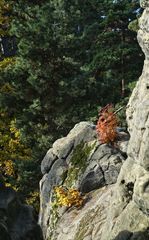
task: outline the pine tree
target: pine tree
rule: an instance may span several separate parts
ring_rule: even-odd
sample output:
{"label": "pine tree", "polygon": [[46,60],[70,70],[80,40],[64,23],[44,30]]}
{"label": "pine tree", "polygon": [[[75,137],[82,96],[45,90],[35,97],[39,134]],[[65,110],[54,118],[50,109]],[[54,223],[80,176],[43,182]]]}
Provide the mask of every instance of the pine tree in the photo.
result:
{"label": "pine tree", "polygon": [[[105,105],[111,102],[115,104],[123,98],[123,94],[127,95],[126,91],[122,93],[122,82],[126,88],[128,84],[136,80],[140,74],[142,65],[142,54],[136,39],[136,33],[132,32],[128,29],[129,22],[135,19],[139,8],[138,1],[88,0],[35,0],[31,1],[27,0],[21,0],[17,1],[5,0],[11,7],[11,11],[5,20],[11,15],[11,25],[10,30],[0,34],[1,37],[8,36],[15,37],[17,44],[17,53],[15,58],[5,58],[3,51],[1,55],[4,60],[0,62],[0,108],[6,115],[6,121],[1,123],[1,130],[6,133],[1,139],[1,144],[9,155],[9,151],[8,145],[11,140],[10,123],[16,119],[15,126],[19,133],[19,141],[23,147],[22,152],[26,149],[32,149],[32,161],[21,161],[20,147],[13,150],[16,155],[12,159],[17,170],[17,186],[25,197],[32,197],[27,202],[32,202],[36,197],[36,192],[31,194],[32,191],[38,188],[38,181],[40,173],[40,161],[47,150],[55,139],[65,135],[71,128],[76,123],[82,120],[89,119],[97,114],[97,107]],[[28,182],[32,182],[31,190],[28,187]],[[4,154],[5,157],[9,156]]]}
{"label": "pine tree", "polygon": [[141,70],[141,64],[140,49],[138,46],[135,34],[128,29],[128,25],[130,21],[136,18],[136,10],[139,8],[138,1],[109,1],[85,0],[37,1],[21,1],[12,1],[13,11],[12,9],[13,21],[11,29],[11,34],[17,37],[18,46],[17,59],[15,65],[6,72],[1,75],[2,79],[8,79],[13,86],[14,90],[13,94],[6,96],[2,96],[1,99],[7,110],[16,117],[18,126],[22,133],[27,144],[33,149],[36,157],[45,153],[45,151],[56,138],[66,134],[71,127],[77,122],[86,119],[95,113],[98,105],[104,105],[110,102],[117,103],[123,94],[121,89],[124,82],[126,84],[137,79]]}
{"label": "pine tree", "polygon": [[53,139],[67,132],[73,124],[81,119],[80,112],[81,99],[83,99],[84,95],[85,78],[82,78],[82,71],[79,63],[69,56],[68,39],[71,34],[67,29],[67,22],[64,18],[61,6],[55,4],[56,1],[50,1],[38,3],[20,1],[13,3],[13,22],[11,30],[11,33],[17,37],[18,45],[18,53],[15,65],[10,70],[3,74],[3,79],[7,77],[12,83],[14,90],[13,95],[4,97],[5,104],[9,111],[16,116],[18,125],[25,137],[27,143],[36,151],[33,152],[44,152],[50,145]]}
{"label": "pine tree", "polygon": [[75,60],[80,62],[83,73],[87,80],[86,83],[85,90],[87,94],[83,97],[86,101],[88,116],[97,108],[97,104],[103,106],[110,102],[115,104],[121,101],[127,102],[127,99],[130,93],[129,87],[129,83],[136,81],[141,74],[143,61],[143,55],[136,38],[136,33],[129,30],[128,26],[131,21],[133,21],[141,10],[139,4],[139,0],[133,1],[120,1],[122,0],[112,1],[83,0],[85,1],[77,0],[79,1],[63,1],[63,7],[66,16],[69,20],[69,28],[72,36],[68,43],[71,49],[70,54]]}
{"label": "pine tree", "polygon": [[99,27],[96,39],[94,43],[91,48],[90,54],[90,58],[87,65],[90,71],[93,75],[96,81],[99,92],[99,97],[101,97],[101,101],[102,105],[108,104],[107,100],[110,102],[116,103],[128,95],[127,89],[129,83],[137,80],[141,73],[142,69],[143,59],[143,55],[137,41],[136,33],[129,30],[128,27],[129,23],[135,19],[138,11],[139,11],[139,1],[128,1],[126,0],[122,1],[120,0],[114,1],[103,1],[99,3],[100,14]]}

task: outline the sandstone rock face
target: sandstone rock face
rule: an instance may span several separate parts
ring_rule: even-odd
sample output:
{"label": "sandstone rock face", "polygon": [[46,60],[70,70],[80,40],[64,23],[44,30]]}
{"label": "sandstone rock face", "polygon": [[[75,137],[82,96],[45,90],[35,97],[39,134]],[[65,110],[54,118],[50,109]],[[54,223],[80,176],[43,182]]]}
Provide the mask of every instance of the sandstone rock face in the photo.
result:
{"label": "sandstone rock face", "polygon": [[[100,144],[97,138],[95,127],[93,124],[86,122],[81,122],[74,127],[67,136],[56,141],[51,149],[47,153],[41,164],[41,169],[44,176],[43,177],[40,183],[41,195],[41,204],[39,222],[42,228],[44,236],[46,240],[54,240],[63,239],[67,240],[94,239],[94,240],[99,239],[109,203],[108,200],[111,195],[111,187],[103,187],[116,183],[117,178],[121,167],[125,159],[125,154],[121,151],[126,147],[127,139],[125,134],[124,137],[124,141],[121,140],[119,144],[119,148],[114,147],[104,144]],[[55,209],[53,208],[54,196],[54,192],[53,190],[55,186],[62,186],[62,185],[69,189],[72,188],[78,189],[82,193],[87,195],[87,201],[81,209],[73,208],[67,209],[63,207]]]}
{"label": "sandstone rock face", "polygon": [[111,196],[112,192],[110,185],[109,187],[104,187],[90,193],[90,200],[86,203],[84,207],[80,209],[72,209],[71,211],[65,212],[58,223],[55,231],[53,235],[52,239],[59,240],[65,239],[66,240],[71,240],[69,239],[78,240],[90,240],[95,239],[93,240],[98,240],[101,238],[102,228],[105,222],[107,214],[107,210]]}
{"label": "sandstone rock face", "polygon": [[34,217],[33,210],[32,208],[26,205],[23,205],[19,202],[15,191],[10,188],[5,188],[4,186],[0,186],[0,239],[3,240],[43,240],[40,228],[37,224]]}
{"label": "sandstone rock face", "polygon": [[105,225],[104,224],[101,240],[119,240],[126,239],[131,240],[133,239],[138,240],[142,239],[147,240],[149,239],[149,0],[142,0],[141,4],[145,9],[143,14],[139,21],[140,25],[140,29],[138,32],[138,41],[145,55],[145,61],[142,75],[139,80],[135,89],[134,90],[129,102],[127,112],[127,118],[130,135],[130,139],[127,153],[128,157],[121,169],[114,191],[114,195],[111,199],[111,204],[109,208],[108,215]]}

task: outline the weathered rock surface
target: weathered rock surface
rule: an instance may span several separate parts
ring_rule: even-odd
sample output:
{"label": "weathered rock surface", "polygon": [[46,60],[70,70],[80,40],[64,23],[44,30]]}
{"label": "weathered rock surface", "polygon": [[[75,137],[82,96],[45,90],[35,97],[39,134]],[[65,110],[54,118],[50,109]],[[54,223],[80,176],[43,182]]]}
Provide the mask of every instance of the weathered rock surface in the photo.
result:
{"label": "weathered rock surface", "polygon": [[[92,235],[96,239],[97,226],[93,226],[98,221],[99,230],[103,220],[108,205],[104,198],[110,199],[111,189],[102,187],[113,184],[116,182],[121,166],[125,159],[124,154],[119,148],[114,147],[104,144],[100,144],[97,138],[95,127],[93,124],[86,122],[81,122],[74,127],[66,137],[58,140],[54,143],[52,148],[47,153],[41,164],[41,170],[44,175],[40,183],[41,193],[41,205],[39,221],[42,228],[45,239],[51,239],[55,240],[60,239],[70,239],[74,240],[85,239],[92,239]],[[81,192],[90,196],[87,203],[79,210],[72,208],[65,212],[66,209],[58,209],[55,211],[52,206],[53,198],[53,187],[62,185],[68,188],[73,188],[77,189]],[[84,228],[85,220],[87,225],[85,227],[90,225],[90,218],[93,222],[89,228],[90,230],[87,234]],[[124,133],[124,141],[120,140],[119,145],[123,145],[128,139]],[[100,188],[102,190],[96,190]],[[94,190],[94,192],[90,192]]]}
{"label": "weathered rock surface", "polygon": [[[106,187],[104,187],[95,191],[94,191],[89,194],[90,198],[90,199],[85,205],[83,208],[77,209],[76,208],[64,213],[64,214],[57,224],[57,226],[53,236],[53,239],[60,240],[64,239],[67,240],[73,239],[74,240],[78,240],[82,239],[87,240],[99,240],[101,236],[102,231],[102,227],[105,222],[107,214],[107,210],[111,196],[112,192],[110,186]],[[98,236],[97,234],[98,231]]]}
{"label": "weathered rock surface", "polygon": [[138,32],[138,40],[142,49],[145,54],[145,61],[142,75],[139,80],[135,89],[134,90],[129,102],[127,112],[127,117],[130,135],[130,139],[127,153],[128,157],[121,169],[115,188],[113,189],[114,193],[113,197],[111,199],[111,204],[109,208],[107,219],[103,229],[101,240],[120,240],[124,239],[133,240],[131,239],[140,240],[149,240],[149,0],[145,1],[141,0],[141,4],[145,9],[143,14],[139,21],[140,25],[140,29]]}
{"label": "weathered rock surface", "polygon": [[34,217],[33,210],[30,206],[24,205],[21,204],[18,200],[16,192],[10,188],[7,188],[3,186],[0,186],[0,240],[43,240],[40,227],[37,224]]}

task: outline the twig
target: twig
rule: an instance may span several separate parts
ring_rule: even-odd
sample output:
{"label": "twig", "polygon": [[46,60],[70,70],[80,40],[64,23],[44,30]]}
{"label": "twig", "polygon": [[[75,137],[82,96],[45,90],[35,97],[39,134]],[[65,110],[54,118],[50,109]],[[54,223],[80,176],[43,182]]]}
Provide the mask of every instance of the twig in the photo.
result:
{"label": "twig", "polygon": [[115,115],[116,114],[124,108],[126,107],[124,106],[121,107],[113,113]]}

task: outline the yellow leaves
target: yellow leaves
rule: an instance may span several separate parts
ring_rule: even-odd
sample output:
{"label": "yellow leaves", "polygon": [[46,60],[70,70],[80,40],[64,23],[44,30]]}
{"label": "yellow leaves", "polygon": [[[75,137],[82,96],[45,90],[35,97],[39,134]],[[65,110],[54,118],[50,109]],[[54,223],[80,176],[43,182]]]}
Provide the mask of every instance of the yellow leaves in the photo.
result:
{"label": "yellow leaves", "polygon": [[6,188],[7,187],[11,187],[11,184],[9,183],[5,183]]}
{"label": "yellow leaves", "polygon": [[20,132],[16,127],[16,120],[12,120],[10,123],[9,132],[10,132],[8,144],[9,152],[11,152],[11,153],[13,157],[14,153],[20,149],[20,147],[24,147],[23,146],[21,143],[21,136]]}
{"label": "yellow leaves", "polygon": [[0,26],[1,24],[0,32],[0,36],[2,36],[6,35],[10,24],[11,20],[10,14],[9,14],[11,10],[11,6],[3,0],[0,0]]}
{"label": "yellow leaves", "polygon": [[0,3],[0,12],[4,11],[3,12],[5,11],[6,12],[10,11],[10,5],[3,0],[1,0]]}
{"label": "yellow leaves", "polygon": [[0,149],[1,147],[0,156],[0,170],[2,173],[6,181],[8,181],[8,182],[13,179],[17,179],[17,176],[15,171],[16,169],[16,160],[27,160],[31,158],[31,153],[32,155],[31,149],[30,149],[23,144],[21,140],[21,134],[20,130],[16,127],[16,120],[14,119],[15,120],[10,119],[7,113],[1,110],[0,115]]}
{"label": "yellow leaves", "polygon": [[57,204],[60,206],[64,206],[71,207],[73,206],[78,207],[82,206],[84,201],[84,197],[82,197],[79,191],[75,189],[70,188],[70,189],[65,188],[62,186],[58,186],[60,187],[55,187],[54,189],[56,196],[57,200]]}
{"label": "yellow leaves", "polygon": [[20,138],[21,136],[20,132],[16,127],[16,118],[14,121],[13,119],[10,123],[10,133],[13,134],[14,134],[15,140],[15,141],[20,142]]}
{"label": "yellow leaves", "polygon": [[[4,58],[1,62],[0,60],[0,69],[4,69],[8,66],[15,63],[15,57],[6,57],[8,58]],[[0,33],[0,35],[1,35],[1,34]]]}
{"label": "yellow leaves", "polygon": [[19,140],[15,139],[14,141],[14,139],[10,139],[9,143],[8,144],[10,150],[13,151],[16,149],[19,144]]}
{"label": "yellow leaves", "polygon": [[14,171],[15,166],[12,160],[6,160],[8,161],[4,161],[3,165],[3,169],[5,173],[5,175],[11,176],[15,176],[15,169]]}
{"label": "yellow leaves", "polygon": [[14,92],[14,88],[8,83],[5,83],[0,89],[0,93],[10,93]]}
{"label": "yellow leaves", "polygon": [[33,204],[37,212],[39,211],[39,191],[34,190],[36,191],[30,193],[30,195],[26,198],[26,202],[28,205],[32,205],[33,207]]}
{"label": "yellow leaves", "polygon": [[9,152],[10,152],[13,159],[15,158],[19,158],[21,160],[26,159],[26,160],[30,158],[31,154],[31,149],[28,148],[22,143],[21,138],[21,134],[19,130],[17,129],[16,124],[16,120],[12,120],[10,123],[9,131],[10,135],[9,136],[9,140],[7,146],[9,150]]}
{"label": "yellow leaves", "polygon": [[17,187],[10,184],[11,183],[6,182],[5,185],[5,187],[9,187],[13,188],[17,193],[18,189]]}

